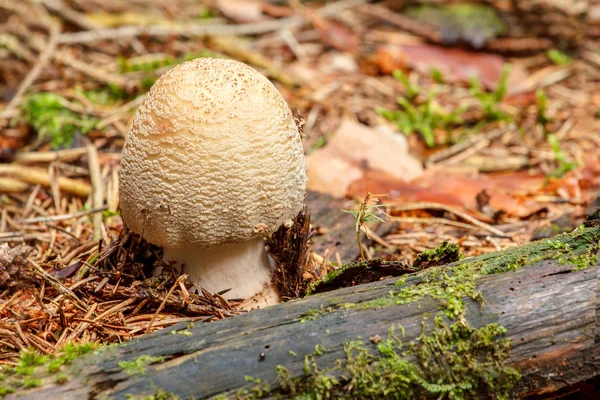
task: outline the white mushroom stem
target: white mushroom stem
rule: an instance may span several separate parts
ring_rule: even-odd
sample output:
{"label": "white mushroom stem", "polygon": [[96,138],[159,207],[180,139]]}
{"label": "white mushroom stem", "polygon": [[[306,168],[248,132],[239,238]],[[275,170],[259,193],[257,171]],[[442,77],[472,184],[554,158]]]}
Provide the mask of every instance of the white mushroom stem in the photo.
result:
{"label": "white mushroom stem", "polygon": [[238,244],[226,244],[218,245],[208,248],[204,248],[190,245],[183,249],[164,248],[164,258],[166,262],[177,261],[177,269],[181,270],[181,265],[186,264],[182,272],[188,275],[188,280],[199,289],[201,287],[211,292],[218,292],[228,289],[232,289],[223,296],[230,299],[238,298],[247,299],[265,291],[275,290],[271,284],[271,274],[274,268],[274,263],[265,250],[265,244],[263,238],[258,238]]}

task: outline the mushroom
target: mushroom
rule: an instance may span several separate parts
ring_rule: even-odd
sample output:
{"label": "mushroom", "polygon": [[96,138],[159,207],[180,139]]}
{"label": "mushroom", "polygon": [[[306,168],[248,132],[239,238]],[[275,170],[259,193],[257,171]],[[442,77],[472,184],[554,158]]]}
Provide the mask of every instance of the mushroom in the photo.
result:
{"label": "mushroom", "polygon": [[264,238],[276,231],[282,224],[289,224],[297,216],[303,205],[307,182],[306,167],[300,135],[292,114],[283,97],[268,79],[250,67],[238,61],[218,58],[199,58],[176,66],[160,77],[150,90],[136,112],[126,138],[122,156],[119,187],[121,215],[127,227],[151,243],[163,247],[165,260],[185,264],[185,272],[193,284],[213,292],[229,289],[228,298],[251,298],[262,293],[269,303],[277,302],[278,297],[270,279],[275,264],[265,251]]}

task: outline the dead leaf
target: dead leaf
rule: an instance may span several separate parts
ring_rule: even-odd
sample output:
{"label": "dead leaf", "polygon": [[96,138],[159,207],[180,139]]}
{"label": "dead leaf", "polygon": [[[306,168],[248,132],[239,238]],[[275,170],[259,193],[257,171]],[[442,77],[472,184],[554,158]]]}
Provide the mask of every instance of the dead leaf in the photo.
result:
{"label": "dead leaf", "polygon": [[547,177],[540,175],[532,175],[525,172],[516,172],[504,174],[477,174],[458,169],[445,171],[434,168],[430,168],[417,180],[410,182],[375,173],[364,176],[351,184],[348,190],[348,195],[358,198],[367,191],[390,194],[380,200],[385,203],[418,202],[432,202],[444,204],[468,211],[473,211],[478,209],[477,197],[484,189],[489,196],[489,205],[494,212],[503,211],[507,214],[519,217],[526,217],[543,207],[526,196],[542,189]]}
{"label": "dead leaf", "polygon": [[238,23],[249,23],[263,21],[269,18],[264,13],[264,8],[262,2],[257,0],[217,0],[215,5],[224,16]]}
{"label": "dead leaf", "polygon": [[421,175],[423,170],[421,162],[409,154],[405,138],[401,135],[395,133],[388,129],[374,129],[345,119],[325,147],[314,151],[307,158],[309,180],[307,189],[330,194],[336,197],[344,197],[351,183],[364,177],[367,171],[389,175],[396,179],[411,180]]}
{"label": "dead leaf", "polygon": [[319,32],[324,42],[339,51],[346,52],[355,52],[358,48],[359,42],[357,36],[352,33],[347,27],[339,23],[321,18],[319,18],[318,23],[313,21],[314,26]]}
{"label": "dead leaf", "polygon": [[[468,83],[472,77],[477,77],[485,88],[495,90],[505,65],[508,61],[499,55],[493,54],[469,51],[457,48],[450,48],[426,44],[414,44],[391,45],[387,44],[380,47],[377,52],[376,61],[382,73],[390,73],[395,69],[414,69],[427,74],[433,69],[440,70],[446,82],[459,82]],[[527,75],[523,67],[513,64],[509,77],[508,88],[515,87],[525,80]]]}

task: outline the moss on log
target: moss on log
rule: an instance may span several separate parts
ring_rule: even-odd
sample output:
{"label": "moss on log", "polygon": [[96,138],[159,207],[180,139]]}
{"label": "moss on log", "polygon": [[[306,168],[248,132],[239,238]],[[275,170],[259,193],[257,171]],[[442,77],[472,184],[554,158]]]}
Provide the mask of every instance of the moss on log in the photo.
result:
{"label": "moss on log", "polygon": [[67,378],[61,386],[46,377],[39,388],[10,394],[8,398],[90,398],[94,399],[157,398],[291,398],[302,395],[306,398],[425,398],[509,398],[552,392],[600,373],[600,335],[596,324],[599,227],[590,227],[530,244],[425,270],[411,275],[324,293],[216,322],[191,326],[185,324],[158,332],[119,346],[111,346],[92,355],[83,356],[64,372]]}

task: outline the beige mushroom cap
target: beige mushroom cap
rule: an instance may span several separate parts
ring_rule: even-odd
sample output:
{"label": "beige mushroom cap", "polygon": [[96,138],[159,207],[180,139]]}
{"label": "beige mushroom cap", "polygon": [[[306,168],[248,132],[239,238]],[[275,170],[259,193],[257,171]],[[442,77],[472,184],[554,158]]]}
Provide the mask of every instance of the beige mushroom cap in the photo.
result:
{"label": "beige mushroom cap", "polygon": [[209,247],[219,244],[244,242],[276,231],[285,221],[295,218],[303,204],[307,177],[301,139],[290,110],[281,95],[268,79],[247,65],[233,60],[216,58],[200,58],[177,66],[166,73],[155,83],[136,112],[125,142],[121,164],[119,191],[122,216],[128,227],[154,244],[173,249],[182,249],[188,246]]}

